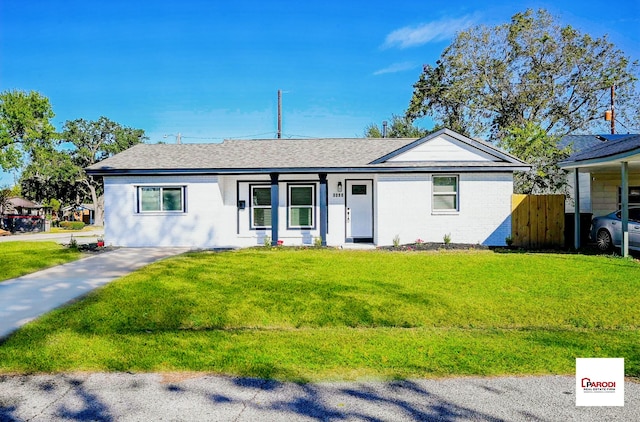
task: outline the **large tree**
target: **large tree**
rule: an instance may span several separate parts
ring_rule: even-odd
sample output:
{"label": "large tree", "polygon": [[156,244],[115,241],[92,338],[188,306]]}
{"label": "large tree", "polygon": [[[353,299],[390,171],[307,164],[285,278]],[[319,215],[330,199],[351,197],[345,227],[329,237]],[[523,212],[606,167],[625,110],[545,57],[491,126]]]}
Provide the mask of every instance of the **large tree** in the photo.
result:
{"label": "large tree", "polygon": [[0,170],[8,171],[20,169],[23,164],[23,157],[31,154],[34,149],[50,146],[55,136],[55,129],[50,121],[55,116],[48,99],[35,91],[27,92],[19,90],[11,90],[0,93]]}
{"label": "large tree", "polygon": [[29,196],[41,200],[55,198],[65,203],[73,203],[78,204],[86,200],[91,201],[94,207],[96,224],[103,222],[103,205],[101,198],[103,192],[102,179],[87,175],[85,168],[147,139],[143,130],[125,127],[105,117],[101,117],[95,121],[80,119],[66,122],[61,137],[62,149],[40,149],[36,152],[30,165],[26,168],[21,181],[23,191],[28,192]]}
{"label": "large tree", "polygon": [[21,193],[26,197],[42,203],[55,199],[67,205],[80,203],[85,200],[85,190],[77,183],[82,177],[83,170],[73,162],[72,152],[68,150],[62,151],[52,148],[41,148],[35,151],[29,164],[23,169],[20,181]]}
{"label": "large tree", "polygon": [[144,142],[146,138],[144,130],[125,127],[104,117],[100,117],[97,121],[89,121],[81,119],[66,122],[62,136],[63,140],[72,144],[75,148],[72,152],[73,162],[82,170],[76,181],[89,196],[94,206],[95,214],[95,221],[100,224],[103,220],[103,211],[104,204],[99,199],[103,192],[102,179],[88,175],[83,169],[89,166],[127,149],[136,144]]}
{"label": "large tree", "polygon": [[[391,120],[391,124],[387,126],[385,137],[390,138],[421,138],[432,132],[418,127],[413,124],[412,120],[404,116],[400,116],[393,114]],[[381,129],[377,124],[373,123],[366,127],[364,135],[368,138],[382,138],[384,129]]]}
{"label": "large tree", "polygon": [[559,149],[557,146],[558,138],[549,134],[539,126],[528,122],[524,127],[511,126],[506,129],[506,134],[499,140],[498,145],[531,165],[531,170],[527,172],[515,172],[514,177],[514,192],[525,194],[548,194],[563,193],[568,194],[566,172],[558,167],[557,163],[570,155],[570,148]]}
{"label": "large tree", "polygon": [[609,108],[609,87],[616,85],[616,114],[618,120],[630,122],[638,118],[638,97],[636,87],[638,64],[632,61],[604,37],[594,38],[569,26],[562,26],[545,10],[529,10],[514,15],[509,23],[493,27],[477,26],[459,33],[434,66],[425,65],[419,79],[414,85],[414,91],[406,115],[409,119],[430,115],[445,126],[470,136],[479,136],[497,140],[511,127],[525,128],[528,123],[538,125],[547,133],[559,135],[603,128],[603,112]]}

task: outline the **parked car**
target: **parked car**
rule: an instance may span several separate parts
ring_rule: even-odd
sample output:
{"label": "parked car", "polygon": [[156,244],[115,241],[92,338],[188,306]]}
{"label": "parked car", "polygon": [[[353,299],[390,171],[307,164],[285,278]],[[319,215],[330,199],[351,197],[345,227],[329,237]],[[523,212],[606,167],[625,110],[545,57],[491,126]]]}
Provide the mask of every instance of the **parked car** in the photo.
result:
{"label": "parked car", "polygon": [[[590,240],[594,241],[599,249],[603,251],[608,251],[615,247],[621,247],[622,241],[621,209],[606,215],[592,218],[590,234]],[[632,250],[640,251],[640,207],[629,208],[628,228],[629,236],[629,249]]]}

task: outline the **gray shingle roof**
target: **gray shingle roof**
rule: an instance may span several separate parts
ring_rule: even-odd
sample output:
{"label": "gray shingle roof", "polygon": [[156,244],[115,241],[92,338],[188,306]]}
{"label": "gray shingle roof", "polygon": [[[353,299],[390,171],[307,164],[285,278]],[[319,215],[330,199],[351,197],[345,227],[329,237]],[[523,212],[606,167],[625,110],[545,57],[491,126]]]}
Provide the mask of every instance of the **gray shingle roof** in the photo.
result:
{"label": "gray shingle roof", "polygon": [[575,153],[603,144],[607,139],[598,135],[565,135],[560,139],[558,143],[558,147],[562,149],[569,147],[570,149],[570,153]]}
{"label": "gray shingle roof", "polygon": [[363,166],[388,152],[401,147],[416,139],[270,139],[268,140],[227,140],[218,144],[140,144],[90,167],[90,169],[108,168],[119,169],[199,169],[210,168],[221,169],[252,168],[277,168],[324,167],[333,168]]}
{"label": "gray shingle roof", "polygon": [[617,136],[586,149],[576,152],[562,162],[565,163],[574,162],[612,157],[620,154],[629,153],[637,149],[640,154],[640,135],[636,134],[630,134],[623,136]]}
{"label": "gray shingle roof", "polygon": [[410,146],[417,139],[377,138],[361,139],[295,139],[229,140],[216,144],[140,144],[89,167],[87,172],[94,174],[144,173],[201,172],[213,173],[256,172],[277,171],[282,172],[319,171],[352,171],[356,169],[374,171],[378,170],[385,171],[394,168],[416,169],[451,168],[489,168],[502,169],[527,167],[527,165],[484,142],[482,148],[492,148],[497,158],[495,162],[480,161],[476,162],[437,162],[395,163],[385,162],[373,163],[378,159]]}

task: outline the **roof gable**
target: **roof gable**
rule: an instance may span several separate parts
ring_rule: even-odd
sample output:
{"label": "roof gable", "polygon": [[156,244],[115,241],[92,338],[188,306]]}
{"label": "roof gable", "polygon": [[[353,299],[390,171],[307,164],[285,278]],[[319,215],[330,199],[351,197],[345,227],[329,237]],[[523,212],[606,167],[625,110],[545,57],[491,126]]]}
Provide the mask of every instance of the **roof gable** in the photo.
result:
{"label": "roof gable", "polygon": [[402,148],[375,160],[372,164],[400,162],[506,162],[514,164],[524,164],[523,162],[505,152],[498,149],[492,145],[484,142],[472,139],[447,129],[442,129],[407,145]]}

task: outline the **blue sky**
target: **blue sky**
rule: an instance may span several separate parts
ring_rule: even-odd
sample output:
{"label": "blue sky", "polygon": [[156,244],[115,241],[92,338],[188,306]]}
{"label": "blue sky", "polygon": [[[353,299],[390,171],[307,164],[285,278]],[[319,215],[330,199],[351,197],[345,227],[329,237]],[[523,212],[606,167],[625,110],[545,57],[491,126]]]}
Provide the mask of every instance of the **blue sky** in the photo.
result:
{"label": "blue sky", "polygon": [[[93,120],[103,115],[124,125],[145,130],[151,142],[170,141],[180,131],[184,142],[218,142],[225,138],[254,137],[273,138],[277,129],[277,89],[283,90],[283,134],[289,137],[359,137],[367,125],[404,112],[423,64],[434,63],[457,31],[477,24],[494,25],[507,22],[514,13],[530,8],[546,8],[563,22],[597,37],[608,34],[611,41],[633,59],[640,59],[640,1],[482,1],[332,1],[117,1],[33,1],[0,1],[0,92],[11,89],[36,90],[50,99],[56,116],[52,121],[60,129],[65,121],[80,118]],[[13,176],[1,175],[0,186],[13,183]],[[429,128],[432,122],[422,121],[422,125]]]}

